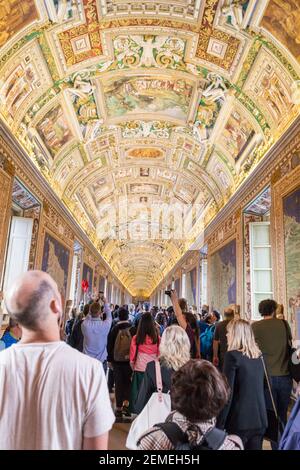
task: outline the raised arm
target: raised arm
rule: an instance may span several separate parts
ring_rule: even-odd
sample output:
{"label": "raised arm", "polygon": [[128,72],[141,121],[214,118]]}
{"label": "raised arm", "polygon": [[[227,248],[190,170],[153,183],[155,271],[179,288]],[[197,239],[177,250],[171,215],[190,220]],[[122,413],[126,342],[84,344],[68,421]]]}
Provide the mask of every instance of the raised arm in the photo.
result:
{"label": "raised arm", "polygon": [[103,313],[107,314],[106,315],[106,320],[105,318],[104,323],[111,325],[112,321],[112,315],[109,303],[108,303],[106,298],[103,295],[102,300],[104,303],[104,309]]}
{"label": "raised arm", "polygon": [[184,315],[183,314],[181,308],[179,304],[177,293],[175,290],[172,290],[171,293],[171,299],[174,310],[175,315],[179,324],[185,331],[187,327],[187,322]]}

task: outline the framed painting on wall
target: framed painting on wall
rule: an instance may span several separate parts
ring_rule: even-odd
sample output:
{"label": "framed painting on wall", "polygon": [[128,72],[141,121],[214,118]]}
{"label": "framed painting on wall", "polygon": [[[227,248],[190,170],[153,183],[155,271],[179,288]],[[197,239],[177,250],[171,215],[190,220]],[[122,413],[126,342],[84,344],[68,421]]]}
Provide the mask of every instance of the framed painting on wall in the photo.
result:
{"label": "framed painting on wall", "polygon": [[196,268],[193,268],[193,269],[186,273],[186,297],[188,301],[189,305],[196,305],[196,283],[197,273]]}
{"label": "framed painting on wall", "polygon": [[105,278],[102,276],[100,276],[99,279],[99,293],[100,291],[104,292],[105,288]]}
{"label": "framed painting on wall", "polygon": [[236,304],[237,295],[236,256],[236,239],[234,239],[211,254],[208,259],[208,263],[210,276],[210,305],[211,309],[215,309],[223,313],[224,308],[230,304]]}
{"label": "framed painting on wall", "polygon": [[297,336],[296,313],[300,306],[300,272],[299,268],[300,262],[300,164],[293,170],[274,184],[272,188],[272,204],[271,221],[273,218],[271,237],[275,290],[274,299],[284,304],[285,310],[285,317],[290,323],[292,329],[293,337]]}
{"label": "framed painting on wall", "polygon": [[57,283],[60,294],[61,294],[63,306],[65,305],[67,293],[68,281],[69,268],[70,256],[70,250],[64,245],[59,241],[47,232],[46,231],[44,241],[42,263],[42,270],[48,273],[55,281]]}
{"label": "framed painting on wall", "polygon": [[182,279],[178,278],[175,280],[174,287],[175,289],[179,297],[180,297],[181,293],[180,284],[182,283],[180,282],[181,280]]}
{"label": "framed painting on wall", "polygon": [[111,303],[110,302],[112,301],[111,297],[112,291],[112,285],[109,281],[107,284],[107,291],[106,296],[107,302]]}
{"label": "framed painting on wall", "polygon": [[296,319],[296,309],[300,308],[300,239],[300,186],[294,191],[283,198],[283,213],[284,235],[285,259],[286,285],[288,308],[288,313]]}

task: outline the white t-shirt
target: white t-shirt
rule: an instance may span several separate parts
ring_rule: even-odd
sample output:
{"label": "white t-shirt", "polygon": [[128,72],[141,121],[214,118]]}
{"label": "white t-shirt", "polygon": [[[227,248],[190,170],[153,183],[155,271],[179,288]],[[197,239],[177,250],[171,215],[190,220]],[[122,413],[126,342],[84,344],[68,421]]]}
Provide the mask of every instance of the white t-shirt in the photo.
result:
{"label": "white t-shirt", "polygon": [[78,450],[82,448],[83,437],[94,437],[104,434],[111,429],[115,419],[111,406],[107,385],[102,364],[98,361],[79,352],[62,341],[47,343],[16,344],[0,353],[0,449],[13,450]]}

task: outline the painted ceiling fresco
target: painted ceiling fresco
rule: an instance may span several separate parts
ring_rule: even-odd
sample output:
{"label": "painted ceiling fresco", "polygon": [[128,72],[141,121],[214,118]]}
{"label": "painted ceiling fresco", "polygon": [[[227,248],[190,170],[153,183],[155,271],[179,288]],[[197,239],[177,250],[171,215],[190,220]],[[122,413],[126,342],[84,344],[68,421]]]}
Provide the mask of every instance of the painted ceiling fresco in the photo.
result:
{"label": "painted ceiling fresco", "polygon": [[149,295],[215,216],[299,113],[300,93],[300,1],[296,0],[140,0],[0,0],[0,112],[3,119],[52,187],[87,234],[120,280],[133,295]]}

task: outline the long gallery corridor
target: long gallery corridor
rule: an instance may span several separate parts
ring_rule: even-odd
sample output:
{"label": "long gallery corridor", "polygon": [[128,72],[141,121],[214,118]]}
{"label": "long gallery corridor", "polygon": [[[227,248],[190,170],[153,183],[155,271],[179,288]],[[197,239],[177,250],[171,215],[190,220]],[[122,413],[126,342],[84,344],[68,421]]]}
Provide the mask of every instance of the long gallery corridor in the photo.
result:
{"label": "long gallery corridor", "polygon": [[300,449],[300,191],[300,0],[27,0],[0,0],[0,450],[30,450],[167,451]]}

